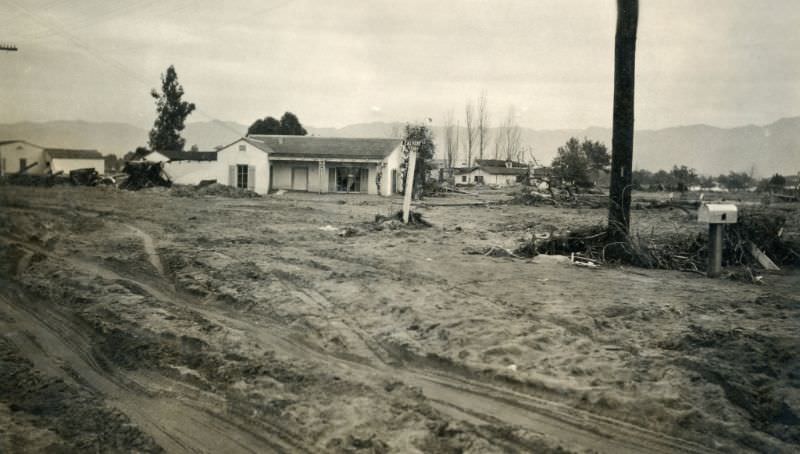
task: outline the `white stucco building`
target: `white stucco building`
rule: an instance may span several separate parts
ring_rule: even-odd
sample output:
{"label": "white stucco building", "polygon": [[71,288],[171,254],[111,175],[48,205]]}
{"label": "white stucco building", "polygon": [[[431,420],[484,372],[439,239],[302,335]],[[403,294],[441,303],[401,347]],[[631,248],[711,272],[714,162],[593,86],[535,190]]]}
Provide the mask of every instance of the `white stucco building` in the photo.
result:
{"label": "white stucco building", "polygon": [[529,170],[527,165],[518,162],[499,160],[475,160],[476,165],[472,167],[461,168],[455,169],[455,183],[462,185],[471,184],[500,186],[501,187],[519,183],[525,180],[528,176]]}
{"label": "white stucco building", "polygon": [[47,148],[36,145],[23,140],[0,141],[0,175],[17,173],[26,168],[26,174],[39,175],[61,172],[67,173],[71,170],[89,168],[93,168],[102,175],[105,171],[105,163],[101,154],[95,150],[86,150],[55,148]]}
{"label": "white stucco building", "polygon": [[396,193],[400,183],[400,170],[402,159],[401,139],[334,138],[299,136],[279,136],[253,135],[238,140],[213,152],[152,152],[144,158],[151,161],[165,162],[164,170],[173,182],[181,184],[196,184],[204,180],[215,180],[219,183],[249,189],[262,194],[278,189],[324,193],[333,192],[390,195]]}

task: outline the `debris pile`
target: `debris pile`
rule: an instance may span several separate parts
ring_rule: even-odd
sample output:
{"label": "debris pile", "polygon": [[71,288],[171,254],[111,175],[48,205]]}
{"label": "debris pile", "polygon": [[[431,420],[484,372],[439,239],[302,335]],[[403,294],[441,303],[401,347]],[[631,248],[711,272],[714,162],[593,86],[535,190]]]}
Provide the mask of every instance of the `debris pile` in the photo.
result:
{"label": "debris pile", "polygon": [[593,190],[586,192],[579,192],[568,187],[562,187],[543,189],[530,186],[522,186],[512,194],[512,200],[508,203],[513,204],[532,206],[539,206],[548,205],[557,207],[576,208],[608,208],[608,195],[597,190]]}
{"label": "debris pile", "polygon": [[[708,233],[675,233],[647,236],[632,234],[623,242],[611,242],[605,225],[595,225],[552,235],[545,238],[533,237],[523,242],[513,253],[527,258],[537,254],[553,254],[573,256],[596,264],[609,262],[624,263],[640,267],[701,272],[706,271],[708,256]],[[743,266],[752,275],[755,268],[765,269],[759,251],[767,256],[778,265],[800,265],[800,246],[798,242],[783,238],[782,233],[786,218],[775,210],[754,209],[740,211],[739,223],[726,226],[723,244],[723,266]]]}
{"label": "debris pile", "polygon": [[394,230],[404,228],[413,228],[411,229],[431,227],[432,225],[424,219],[420,213],[416,212],[411,212],[409,215],[409,220],[408,224],[403,224],[403,215],[402,211],[397,211],[396,213],[386,216],[378,214],[373,222],[368,224],[369,230],[379,231],[385,229]]}
{"label": "debris pile", "polygon": [[127,162],[122,170],[128,177],[119,186],[121,189],[134,190],[159,186],[166,187],[170,187],[172,183],[169,178],[164,172],[162,163],[142,161],[144,162]]}
{"label": "debris pile", "polygon": [[202,182],[196,186],[188,185],[176,185],[170,190],[170,194],[177,197],[189,197],[216,196],[232,198],[254,198],[261,197],[259,194],[247,189],[224,185],[214,182]]}
{"label": "debris pile", "polygon": [[100,180],[100,176],[97,171],[93,168],[83,168],[69,171],[69,179],[72,184],[76,186],[96,186]]}

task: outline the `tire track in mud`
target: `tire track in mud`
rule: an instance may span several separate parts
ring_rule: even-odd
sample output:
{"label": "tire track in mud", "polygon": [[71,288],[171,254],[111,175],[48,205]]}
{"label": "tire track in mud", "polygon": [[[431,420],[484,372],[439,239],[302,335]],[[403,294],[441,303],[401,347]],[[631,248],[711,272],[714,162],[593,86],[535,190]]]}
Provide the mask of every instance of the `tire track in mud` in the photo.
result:
{"label": "tire track in mud", "polygon": [[[147,381],[127,376],[124,372],[110,370],[97,362],[89,339],[82,334],[85,330],[78,323],[50,308],[40,311],[43,305],[33,303],[18,293],[12,296],[0,296],[3,310],[15,321],[5,326],[7,332],[17,332],[22,335],[8,337],[44,372],[84,386],[103,396],[107,402],[129,416],[143,431],[151,435],[157,443],[168,452],[220,452],[253,453],[262,452],[265,446],[276,452],[305,450],[300,446],[265,438],[217,415],[190,396],[176,397],[163,392],[153,392]],[[18,300],[22,305],[11,301]]]}
{"label": "tire track in mud", "polygon": [[[42,371],[81,385],[103,396],[109,404],[126,414],[146,433],[168,452],[211,452],[254,453],[263,452],[265,448],[275,452],[314,452],[301,443],[296,436],[278,427],[270,427],[264,422],[256,428],[265,434],[258,433],[229,415],[220,415],[215,401],[204,407],[200,394],[180,396],[154,391],[147,379],[135,378],[120,370],[111,370],[107,361],[101,366],[96,359],[97,352],[92,349],[92,341],[84,334],[92,330],[50,305],[34,303],[18,289],[13,295],[8,293],[13,284],[9,282],[0,295],[0,307],[14,321],[0,323],[9,338]],[[58,256],[35,245],[19,241],[18,246],[58,259],[64,260],[84,271],[106,279],[125,281],[137,286],[161,301],[168,302],[168,295],[145,284],[122,276],[86,261]]]}
{"label": "tire track in mud", "polygon": [[[703,453],[714,451],[699,444],[646,429],[615,419],[598,415],[544,399],[496,387],[445,371],[416,366],[413,358],[405,358],[400,367],[386,360],[393,357],[387,351],[364,340],[369,337],[359,329],[354,331],[363,342],[366,350],[372,352],[371,357],[362,361],[334,355],[304,341],[291,329],[275,323],[261,324],[244,319],[231,309],[202,307],[194,302],[192,298],[172,290],[167,282],[145,282],[140,278],[129,278],[80,259],[55,255],[47,251],[46,255],[69,262],[86,271],[107,279],[129,281],[162,302],[200,314],[213,322],[243,331],[259,341],[286,355],[310,360],[363,381],[382,379],[398,380],[420,389],[436,408],[451,416],[472,421],[479,420],[489,423],[501,423],[513,427],[519,427],[557,439],[570,449],[615,453],[637,453],[641,452],[668,453],[677,452]],[[295,283],[283,282],[298,295],[329,309],[335,306],[318,292],[299,288]],[[22,243],[22,247],[39,247]]]}

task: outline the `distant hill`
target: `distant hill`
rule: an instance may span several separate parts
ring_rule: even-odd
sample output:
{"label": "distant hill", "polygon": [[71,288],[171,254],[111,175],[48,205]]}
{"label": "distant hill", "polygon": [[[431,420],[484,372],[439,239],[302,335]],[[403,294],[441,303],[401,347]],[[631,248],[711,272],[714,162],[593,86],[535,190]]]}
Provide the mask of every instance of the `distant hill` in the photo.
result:
{"label": "distant hill", "polygon": [[[767,176],[775,173],[794,174],[800,171],[800,117],[783,118],[766,126],[746,126],[734,128],[720,128],[704,125],[681,126],[656,130],[640,130],[635,133],[634,167],[653,170],[670,168],[676,164],[683,164],[694,168],[701,173],[715,175],[730,171],[749,171],[753,168],[757,176]],[[22,139],[42,146],[97,149],[104,154],[112,153],[121,156],[128,151],[147,143],[148,129],[123,123],[74,121],[54,121],[50,122],[0,124],[0,140]],[[583,129],[550,130],[522,129],[522,142],[532,147],[537,160],[545,164],[551,162],[558,148],[572,136],[600,141],[611,147],[611,128],[592,127]],[[195,144],[203,150],[227,144],[246,133],[247,126],[234,122],[209,121],[188,123],[184,135],[188,147]],[[311,135],[334,137],[393,137],[404,127],[403,123],[374,122],[350,125],[340,128],[322,128],[305,126]],[[442,137],[441,128],[433,127],[438,141]],[[493,145],[490,144],[487,157],[493,157]],[[464,144],[462,127],[462,150]]]}
{"label": "distant hill", "polygon": [[[638,130],[635,135],[634,167],[653,170],[669,169],[674,165],[687,165],[704,174],[716,175],[730,171],[749,171],[753,169],[756,175],[763,177],[776,173],[793,174],[800,172],[800,117],[783,118],[766,126],[748,126],[732,128],[720,128],[704,125],[679,126],[657,130]],[[612,132],[610,128],[591,127],[583,129],[541,130],[522,128],[522,143],[531,146],[538,161],[545,164],[550,163],[557,153],[557,149],[571,137],[586,138],[603,142],[610,148]],[[391,137],[393,131],[403,127],[402,123],[377,123],[354,124],[341,128],[307,128],[310,134],[338,137]],[[433,128],[438,142],[442,136],[441,128]],[[461,144],[463,153],[465,129],[461,127]],[[486,157],[493,157],[494,149],[491,143]]]}

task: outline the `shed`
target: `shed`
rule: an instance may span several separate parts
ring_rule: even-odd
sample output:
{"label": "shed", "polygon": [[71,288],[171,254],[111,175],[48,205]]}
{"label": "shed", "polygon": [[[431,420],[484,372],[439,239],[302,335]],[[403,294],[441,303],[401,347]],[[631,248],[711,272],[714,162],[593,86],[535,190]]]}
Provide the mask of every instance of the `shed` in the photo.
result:
{"label": "shed", "polygon": [[105,174],[105,162],[103,157],[97,150],[83,149],[72,149],[46,148],[43,153],[44,161],[52,173],[62,172],[67,173],[72,170],[88,168],[93,168],[100,174]]}

